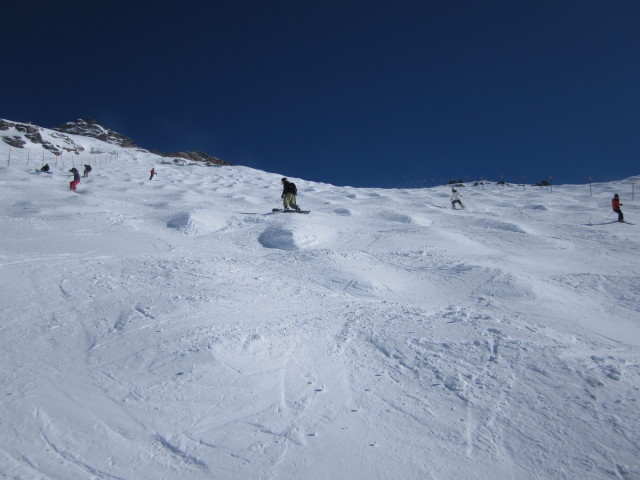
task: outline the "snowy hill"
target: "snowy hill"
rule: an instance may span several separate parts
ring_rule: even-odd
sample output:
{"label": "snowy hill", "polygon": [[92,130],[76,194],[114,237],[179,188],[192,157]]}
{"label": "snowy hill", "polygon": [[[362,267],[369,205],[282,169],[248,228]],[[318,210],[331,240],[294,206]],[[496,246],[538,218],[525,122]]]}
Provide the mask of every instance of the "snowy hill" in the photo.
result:
{"label": "snowy hill", "polygon": [[[91,157],[95,162],[104,160],[94,156],[104,154],[116,155],[119,151],[112,146],[122,147],[126,150],[135,149],[140,153],[148,151],[136,146],[130,138],[98,124],[95,120],[88,118],[66,123],[55,129],[49,129],[26,123],[15,122],[0,119],[0,140],[10,147],[27,150],[26,164],[31,160],[41,160],[41,164],[52,161],[56,163],[59,159],[61,164],[80,161],[79,156],[86,156],[85,160],[91,163]],[[202,162],[211,165],[231,165],[220,158],[199,151],[173,152],[169,153],[158,151],[152,151],[162,157],[176,157],[187,162]],[[42,154],[41,158],[31,157],[30,152],[32,148]],[[9,165],[11,153],[7,153]],[[95,138],[101,142],[93,141]]]}
{"label": "snowy hill", "polygon": [[[0,476],[15,479],[595,479],[640,479],[640,302],[640,225],[611,223],[610,197],[619,192],[626,217],[634,222],[640,215],[629,180],[606,184],[553,186],[548,188],[487,185],[459,188],[466,210],[450,210],[450,187],[413,190],[354,189],[297,179],[299,205],[312,211],[310,215],[270,213],[280,202],[280,175],[246,168],[164,165],[158,155],[65,133],[83,151],[55,158],[41,146],[19,149],[0,144],[1,285],[0,352],[1,359]],[[94,171],[72,193],[68,187],[68,168],[91,162]],[[45,158],[53,168],[52,175],[35,173]],[[20,140],[25,133],[15,129],[2,133]],[[159,176],[148,180],[152,166]]]}

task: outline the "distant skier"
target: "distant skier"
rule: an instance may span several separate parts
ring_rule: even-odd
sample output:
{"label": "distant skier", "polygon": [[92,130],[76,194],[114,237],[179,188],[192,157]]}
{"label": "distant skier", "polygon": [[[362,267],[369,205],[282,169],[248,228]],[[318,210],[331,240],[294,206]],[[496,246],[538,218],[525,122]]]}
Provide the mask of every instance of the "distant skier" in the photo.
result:
{"label": "distant skier", "polygon": [[456,189],[452,188],[451,204],[453,209],[456,209],[456,204],[460,204],[461,208],[463,209],[465,208],[461,201],[460,196]]}
{"label": "distant skier", "polygon": [[624,204],[620,203],[619,195],[615,194],[612,200],[612,209],[614,212],[618,214],[618,222],[624,222],[624,217],[620,207]]}
{"label": "distant skier", "polygon": [[152,168],[150,172],[150,176],[149,180],[152,180],[155,174],[156,175],[158,174],[156,173],[154,168]]}
{"label": "distant skier", "polygon": [[281,197],[283,201],[284,210],[288,210],[290,206],[293,210],[301,210],[297,205],[296,201],[297,189],[294,183],[287,180],[287,178],[282,178],[281,182],[283,185],[283,191]]}
{"label": "distant skier", "polygon": [[48,164],[46,164],[41,167],[40,171],[45,172],[49,172],[50,168]]}
{"label": "distant skier", "polygon": [[76,187],[79,182],[80,184],[80,174],[76,167],[74,167],[68,171],[73,174],[73,179],[70,183],[70,186],[71,190],[76,191]]}
{"label": "distant skier", "polygon": [[88,177],[89,173],[92,171],[92,167],[89,165],[84,165],[83,177]]}

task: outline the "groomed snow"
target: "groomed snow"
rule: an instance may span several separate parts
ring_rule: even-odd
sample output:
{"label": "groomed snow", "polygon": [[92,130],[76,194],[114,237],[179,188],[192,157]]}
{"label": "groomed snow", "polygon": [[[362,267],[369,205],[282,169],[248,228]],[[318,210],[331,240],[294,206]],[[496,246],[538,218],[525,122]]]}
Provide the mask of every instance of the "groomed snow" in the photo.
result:
{"label": "groomed snow", "polygon": [[[1,286],[0,353],[0,477],[15,479],[404,479],[640,479],[640,275],[640,226],[610,222],[610,197],[619,192],[627,218],[634,222],[640,215],[630,182],[588,185],[563,185],[550,188],[488,185],[459,187],[466,210],[451,211],[448,186],[416,190],[355,189],[296,179],[299,203],[310,215],[270,213],[280,205],[280,175],[246,168],[166,165],[149,152],[123,149],[85,138],[87,149],[119,155],[92,156],[93,172],[71,193],[66,177],[71,156],[50,175],[35,173],[42,152],[15,149],[0,147]],[[148,181],[152,166],[159,176]]]}

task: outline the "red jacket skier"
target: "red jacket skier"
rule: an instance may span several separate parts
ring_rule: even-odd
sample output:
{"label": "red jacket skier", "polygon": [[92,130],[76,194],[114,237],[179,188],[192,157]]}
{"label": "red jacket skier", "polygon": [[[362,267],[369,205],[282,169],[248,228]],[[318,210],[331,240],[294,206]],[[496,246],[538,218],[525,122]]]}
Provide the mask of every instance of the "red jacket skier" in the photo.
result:
{"label": "red jacket skier", "polygon": [[612,210],[616,213],[618,214],[618,219],[619,223],[624,221],[624,217],[620,207],[624,204],[620,203],[619,196],[618,194],[615,194],[612,200]]}
{"label": "red jacket skier", "polygon": [[73,174],[73,179],[70,183],[70,189],[76,191],[76,187],[79,182],[80,184],[80,175],[78,169],[74,167],[68,171]]}

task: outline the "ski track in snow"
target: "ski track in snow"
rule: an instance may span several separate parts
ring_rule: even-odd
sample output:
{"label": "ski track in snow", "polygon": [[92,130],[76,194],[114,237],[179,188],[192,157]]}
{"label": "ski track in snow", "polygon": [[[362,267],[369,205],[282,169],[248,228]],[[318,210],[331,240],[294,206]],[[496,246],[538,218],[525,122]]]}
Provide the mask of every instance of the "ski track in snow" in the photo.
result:
{"label": "ski track in snow", "polygon": [[[28,175],[14,152],[15,165],[0,167],[3,233],[0,248],[3,300],[0,320],[3,402],[0,418],[0,475],[9,478],[77,479],[332,478],[475,479],[479,478],[640,479],[638,401],[640,391],[639,256],[638,226],[589,224],[589,218],[605,217],[607,196],[625,185],[594,185],[594,198],[581,186],[517,189],[491,185],[462,189],[466,210],[451,211],[446,188],[390,191],[331,186],[297,179],[300,203],[311,215],[271,215],[271,206],[279,206],[279,175],[241,167],[159,166],[152,154],[126,151],[121,158],[96,167],[76,196],[64,188],[59,167],[52,176]],[[632,218],[640,209],[628,200],[626,214]],[[154,164],[161,177],[144,181]],[[564,207],[556,200],[565,190]]]}

